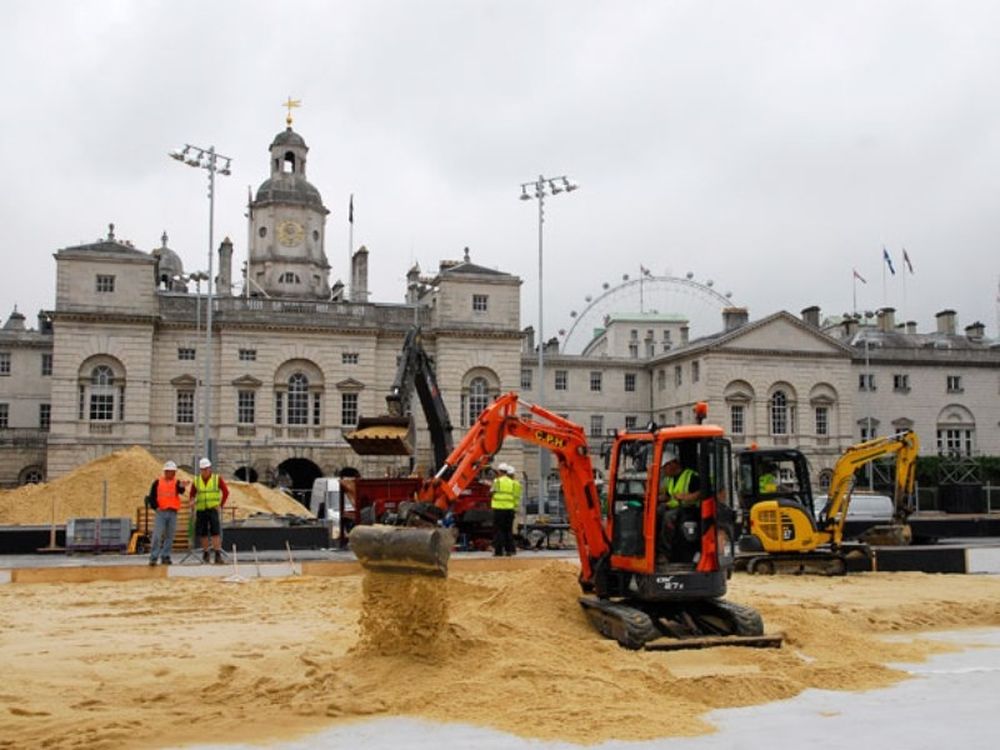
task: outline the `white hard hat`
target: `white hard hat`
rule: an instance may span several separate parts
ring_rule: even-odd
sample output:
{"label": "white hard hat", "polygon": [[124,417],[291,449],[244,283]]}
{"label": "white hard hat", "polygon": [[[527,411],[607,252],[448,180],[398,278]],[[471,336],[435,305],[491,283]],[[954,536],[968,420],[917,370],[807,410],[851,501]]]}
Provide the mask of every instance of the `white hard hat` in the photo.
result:
{"label": "white hard hat", "polygon": [[207,458],[202,458],[199,462],[199,469],[212,468],[212,462]]}
{"label": "white hard hat", "polygon": [[511,471],[511,467],[505,463],[500,463],[497,467],[497,471],[504,473],[508,473]]}
{"label": "white hard hat", "polygon": [[506,465],[507,473],[510,474],[516,474],[516,470],[514,466],[513,466],[509,464]]}
{"label": "white hard hat", "polygon": [[167,460],[163,466],[163,471],[177,471],[177,466],[175,462],[171,460]]}

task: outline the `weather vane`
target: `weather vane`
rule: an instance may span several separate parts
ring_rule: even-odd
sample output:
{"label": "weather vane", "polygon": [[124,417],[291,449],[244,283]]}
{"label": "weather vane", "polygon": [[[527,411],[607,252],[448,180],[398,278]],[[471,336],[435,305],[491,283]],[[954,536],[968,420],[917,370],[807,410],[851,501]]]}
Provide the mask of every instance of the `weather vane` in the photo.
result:
{"label": "weather vane", "polygon": [[301,100],[293,100],[290,95],[287,100],[281,105],[288,109],[288,113],[286,117],[286,122],[288,127],[291,128],[293,120],[292,115],[292,109],[301,106]]}

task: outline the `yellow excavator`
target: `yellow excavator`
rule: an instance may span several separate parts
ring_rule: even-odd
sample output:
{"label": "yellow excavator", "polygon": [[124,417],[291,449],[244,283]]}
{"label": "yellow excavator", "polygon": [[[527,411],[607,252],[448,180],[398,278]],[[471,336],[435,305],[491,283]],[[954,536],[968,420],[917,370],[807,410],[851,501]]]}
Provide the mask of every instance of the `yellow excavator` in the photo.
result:
{"label": "yellow excavator", "polygon": [[[895,435],[875,438],[850,446],[835,464],[826,504],[814,519],[807,461],[800,452],[792,449],[750,450],[742,452],[738,457],[744,532],[738,543],[737,567],[756,574],[793,573],[816,573],[841,576],[847,572],[847,555],[855,551],[867,554],[867,544],[908,544],[912,535],[906,521],[914,506],[915,472],[920,440],[913,431],[904,431]],[[895,456],[894,509],[892,523],[867,529],[859,543],[844,544],[844,530],[854,487],[855,473],[861,468],[885,456]]]}

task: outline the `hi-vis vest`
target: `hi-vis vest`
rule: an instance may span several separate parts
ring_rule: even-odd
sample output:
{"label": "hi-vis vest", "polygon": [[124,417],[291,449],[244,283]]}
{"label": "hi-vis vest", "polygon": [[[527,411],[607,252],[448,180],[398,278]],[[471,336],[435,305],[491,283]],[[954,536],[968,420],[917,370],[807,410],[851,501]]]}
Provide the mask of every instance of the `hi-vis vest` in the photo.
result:
{"label": "hi-vis vest", "polygon": [[515,509],[519,506],[522,498],[522,493],[523,491],[521,482],[515,478],[512,478],[513,486],[514,505]]}
{"label": "hi-vis vest", "polygon": [[513,510],[516,508],[515,495],[515,487],[514,480],[505,475],[499,477],[494,480],[492,488],[491,507],[497,510]]}
{"label": "hi-vis vest", "polygon": [[176,477],[172,480],[167,480],[161,477],[157,482],[157,508],[160,510],[172,510],[177,511],[180,507],[180,499],[178,491],[178,481]]}
{"label": "hi-vis vest", "polygon": [[201,511],[210,509],[220,506],[222,493],[219,487],[219,476],[213,473],[207,482],[204,481],[200,473],[195,477],[196,497],[196,510]]}
{"label": "hi-vis vest", "polygon": [[691,479],[695,473],[692,469],[683,469],[682,472],[675,477],[665,477],[661,482],[661,486],[666,494],[670,496],[666,506],[671,509],[681,506],[681,501],[677,499],[677,494],[686,494],[690,491],[689,486]]}

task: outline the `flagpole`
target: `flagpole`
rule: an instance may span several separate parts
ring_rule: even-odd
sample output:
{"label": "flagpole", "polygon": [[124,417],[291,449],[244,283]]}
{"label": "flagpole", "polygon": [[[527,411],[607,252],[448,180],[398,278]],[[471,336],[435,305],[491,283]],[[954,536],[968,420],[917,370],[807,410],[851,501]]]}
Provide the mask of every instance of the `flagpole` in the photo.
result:
{"label": "flagpole", "polygon": [[853,295],[853,306],[852,313],[857,313],[857,273],[856,269],[852,269]]}
{"label": "flagpole", "polygon": [[344,287],[348,290],[346,297],[351,302],[354,298],[352,265],[353,259],[353,195],[351,193],[349,207],[349,233],[348,256],[348,262],[346,274],[347,282]]}

